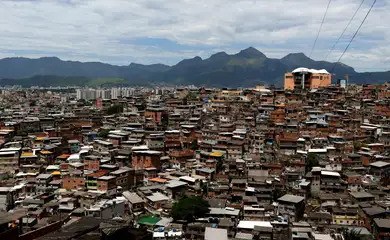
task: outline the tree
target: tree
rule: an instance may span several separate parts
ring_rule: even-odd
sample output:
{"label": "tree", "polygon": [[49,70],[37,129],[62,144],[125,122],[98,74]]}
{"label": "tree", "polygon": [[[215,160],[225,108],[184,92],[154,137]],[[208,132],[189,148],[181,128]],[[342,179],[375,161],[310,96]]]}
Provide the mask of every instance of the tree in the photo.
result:
{"label": "tree", "polygon": [[305,164],[305,172],[307,173],[311,171],[313,167],[318,166],[319,166],[319,162],[318,157],[315,153],[309,153],[306,159]]}
{"label": "tree", "polygon": [[385,170],[387,171],[383,172],[380,180],[382,186],[386,186],[390,185],[390,170]]}
{"label": "tree", "polygon": [[197,150],[198,148],[198,140],[196,139],[194,139],[191,144],[190,148],[193,150]]}
{"label": "tree", "polygon": [[358,141],[356,141],[353,143],[354,149],[355,152],[359,151],[362,146],[362,143]]}
{"label": "tree", "polygon": [[362,239],[362,236],[360,235],[360,231],[358,231],[354,229],[349,229],[345,228],[343,229],[342,230],[342,234],[344,238],[344,240],[358,240]]}
{"label": "tree", "polygon": [[28,136],[28,130],[20,130],[16,131],[16,134],[14,135],[19,136]]}
{"label": "tree", "polygon": [[109,129],[103,129],[98,133],[98,137],[103,138],[107,138],[108,135],[110,131]]}
{"label": "tree", "polygon": [[29,105],[31,107],[33,107],[37,105],[37,102],[34,100],[32,100]]}
{"label": "tree", "polygon": [[284,195],[285,193],[279,189],[274,188],[272,192],[272,197],[273,201],[275,201]]}
{"label": "tree", "polygon": [[179,201],[174,203],[171,211],[171,215],[174,220],[185,220],[188,222],[193,222],[195,219],[205,217],[208,212],[209,214],[209,207],[210,207],[209,203],[202,198],[198,196],[190,197],[184,196],[184,197],[179,200]]}
{"label": "tree", "polygon": [[123,111],[123,105],[119,104],[116,104],[112,106],[107,109],[107,114],[109,115],[122,113]]}
{"label": "tree", "polygon": [[208,190],[208,185],[207,181],[206,183],[202,181],[200,181],[200,187],[202,191],[202,196],[206,194],[207,196]]}
{"label": "tree", "polygon": [[216,172],[219,173],[224,171],[225,170],[225,166],[222,160],[218,160],[216,166]]}

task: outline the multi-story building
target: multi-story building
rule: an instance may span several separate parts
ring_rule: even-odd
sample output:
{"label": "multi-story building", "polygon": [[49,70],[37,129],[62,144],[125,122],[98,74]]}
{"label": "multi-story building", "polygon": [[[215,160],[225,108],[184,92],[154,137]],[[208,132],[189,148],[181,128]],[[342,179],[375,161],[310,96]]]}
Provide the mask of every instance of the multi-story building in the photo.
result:
{"label": "multi-story building", "polygon": [[302,219],[304,214],[305,206],[304,197],[286,194],[278,199],[278,203],[277,211],[278,215],[283,216],[291,221],[298,221]]}
{"label": "multi-story building", "polygon": [[296,69],[289,73],[286,73],[284,79],[284,90],[301,89],[314,89],[327,86],[331,84],[331,74],[324,69],[318,70],[301,67]]}
{"label": "multi-story building", "polygon": [[110,99],[111,97],[111,90],[105,89],[98,89],[96,92],[96,97],[99,98],[99,97],[104,100]]}
{"label": "multi-story building", "polygon": [[112,88],[111,91],[111,99],[118,99],[121,95],[121,88]]}

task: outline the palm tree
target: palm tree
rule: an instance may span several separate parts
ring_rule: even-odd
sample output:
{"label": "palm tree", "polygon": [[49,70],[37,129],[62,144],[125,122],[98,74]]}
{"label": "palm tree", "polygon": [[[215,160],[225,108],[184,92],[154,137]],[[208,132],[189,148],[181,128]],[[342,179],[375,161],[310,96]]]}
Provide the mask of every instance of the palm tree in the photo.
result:
{"label": "palm tree", "polygon": [[360,235],[360,231],[353,229],[344,228],[342,231],[343,240],[361,240],[362,236]]}

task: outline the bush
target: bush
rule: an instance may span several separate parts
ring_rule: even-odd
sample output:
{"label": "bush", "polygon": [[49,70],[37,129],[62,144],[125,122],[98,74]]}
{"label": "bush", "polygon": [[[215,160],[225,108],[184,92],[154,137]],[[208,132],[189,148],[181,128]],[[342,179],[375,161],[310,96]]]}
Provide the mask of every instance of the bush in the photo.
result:
{"label": "bush", "polygon": [[210,210],[209,211],[210,204],[202,198],[198,196],[192,197],[187,197],[185,196],[178,201],[179,202],[174,203],[172,208],[171,215],[172,216],[174,220],[185,220],[188,222],[193,222],[195,219],[205,217]]}

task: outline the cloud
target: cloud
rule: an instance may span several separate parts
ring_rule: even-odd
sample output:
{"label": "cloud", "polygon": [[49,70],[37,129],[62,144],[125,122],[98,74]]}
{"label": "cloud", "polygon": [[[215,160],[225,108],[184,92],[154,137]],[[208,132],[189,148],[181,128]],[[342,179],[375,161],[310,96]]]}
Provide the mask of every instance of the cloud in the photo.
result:
{"label": "cloud", "polygon": [[[220,50],[232,53],[249,46],[256,47],[270,57],[282,57],[291,52],[300,52],[309,53],[324,13],[328,0],[275,0],[271,1],[261,0],[133,0],[35,0],[27,1],[1,0],[0,5],[0,57],[17,56],[35,57],[44,56],[57,56],[64,59],[87,61],[101,61],[116,64],[127,64],[131,62],[152,63],[159,62],[173,64],[184,58],[196,56],[206,57]],[[390,20],[387,13],[390,9],[389,0],[383,0],[378,2],[342,61],[360,70],[376,70],[387,69],[390,35],[387,24]],[[361,2],[356,0],[333,0],[312,57],[317,60],[322,60],[341,32]],[[327,60],[336,61],[370,6],[371,1],[366,0],[364,4],[342,40]]]}

